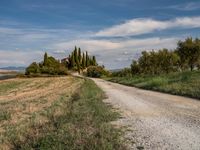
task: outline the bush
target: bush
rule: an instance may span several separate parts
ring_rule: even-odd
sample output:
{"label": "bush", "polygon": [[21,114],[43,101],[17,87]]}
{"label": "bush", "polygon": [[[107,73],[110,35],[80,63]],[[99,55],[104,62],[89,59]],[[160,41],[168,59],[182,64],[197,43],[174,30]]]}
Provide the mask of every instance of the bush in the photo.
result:
{"label": "bush", "polygon": [[26,70],[25,74],[27,75],[40,73],[40,70],[39,65],[35,62],[33,62],[30,66],[26,68]]}
{"label": "bush", "polygon": [[103,76],[108,76],[109,74],[110,73],[101,66],[91,66],[87,68],[87,73],[85,74],[89,77],[99,78]]}
{"label": "bush", "polygon": [[68,70],[64,65],[60,65],[58,70],[57,73],[59,75],[68,75]]}
{"label": "bush", "polygon": [[29,75],[37,76],[41,74],[56,75],[66,75],[68,74],[68,70],[67,69],[64,65],[64,64],[61,63],[53,57],[50,56],[49,58],[47,55],[47,53],[45,53],[44,57],[44,61],[39,63],[39,64],[35,62],[33,62],[30,66],[26,68],[26,73],[24,74]]}
{"label": "bush", "polygon": [[119,71],[112,72],[112,77],[132,77],[132,73],[130,68],[125,68]]}

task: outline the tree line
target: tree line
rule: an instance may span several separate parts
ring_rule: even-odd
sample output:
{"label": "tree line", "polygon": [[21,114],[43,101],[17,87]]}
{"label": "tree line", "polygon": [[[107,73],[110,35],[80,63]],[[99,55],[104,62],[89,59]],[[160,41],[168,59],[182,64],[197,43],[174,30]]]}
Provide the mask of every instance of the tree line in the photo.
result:
{"label": "tree line", "polygon": [[189,70],[193,71],[195,69],[200,69],[200,39],[196,38],[197,39],[188,38],[183,41],[179,41],[175,50],[162,49],[157,51],[151,50],[153,51],[143,51],[140,56],[138,60],[133,60],[132,64],[131,65],[131,69],[128,71],[128,69],[124,69],[123,71],[134,75],[145,74],[153,75],[160,74],[165,74],[176,71],[182,71]]}
{"label": "tree line", "polygon": [[81,70],[88,68],[90,66],[96,66],[98,65],[95,56],[89,56],[87,51],[85,52],[81,52],[81,49],[76,47],[75,48],[72,52],[67,58],[61,60],[56,60],[54,57],[50,56],[45,52],[44,56],[43,61],[39,62],[40,63],[35,62],[31,63],[26,69],[25,75],[38,74],[42,74],[59,75],[66,75],[68,74],[68,70],[71,70],[78,71],[80,74]]}

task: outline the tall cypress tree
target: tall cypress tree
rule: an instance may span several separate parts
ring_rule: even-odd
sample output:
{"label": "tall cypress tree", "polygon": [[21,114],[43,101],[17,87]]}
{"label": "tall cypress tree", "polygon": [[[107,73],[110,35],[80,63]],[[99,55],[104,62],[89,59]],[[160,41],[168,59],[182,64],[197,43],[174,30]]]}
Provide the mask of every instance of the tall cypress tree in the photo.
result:
{"label": "tall cypress tree", "polygon": [[47,66],[48,62],[48,56],[46,52],[45,52],[44,56],[44,60],[43,65],[46,66]]}
{"label": "tall cypress tree", "polygon": [[81,53],[81,49],[79,47],[78,52],[78,59],[80,64],[81,64],[82,58]]}
{"label": "tall cypress tree", "polygon": [[90,62],[87,50],[86,52],[86,67],[87,67],[90,65],[89,62],[90,64],[89,60]]}
{"label": "tall cypress tree", "polygon": [[86,66],[86,62],[85,53],[83,53],[82,63],[82,67],[84,70]]}
{"label": "tall cypress tree", "polygon": [[79,74],[80,74],[81,66],[80,68],[80,63],[78,61],[77,65],[77,69]]}
{"label": "tall cypress tree", "polygon": [[74,53],[72,53],[71,59],[71,63],[70,63],[72,68],[76,67],[75,66],[75,62]]}
{"label": "tall cypress tree", "polygon": [[77,63],[78,59],[78,54],[77,47],[75,45],[74,56],[75,63]]}
{"label": "tall cypress tree", "polygon": [[94,55],[92,58],[93,65],[96,66],[97,65],[96,58]]}
{"label": "tall cypress tree", "polygon": [[68,69],[72,68],[71,67],[71,55],[69,54],[68,59],[68,63],[67,66],[68,64]]}

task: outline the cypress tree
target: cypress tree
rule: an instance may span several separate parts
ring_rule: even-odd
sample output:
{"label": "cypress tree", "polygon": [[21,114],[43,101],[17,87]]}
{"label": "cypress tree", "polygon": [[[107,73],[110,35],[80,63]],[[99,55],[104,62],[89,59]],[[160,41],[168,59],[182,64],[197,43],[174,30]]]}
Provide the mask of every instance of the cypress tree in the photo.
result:
{"label": "cypress tree", "polygon": [[93,65],[93,63],[91,57],[89,55],[89,66],[92,65]]}
{"label": "cypress tree", "polygon": [[78,61],[77,65],[77,69],[79,74],[80,74],[80,68],[81,70],[80,63]]}
{"label": "cypress tree", "polygon": [[81,49],[79,47],[78,52],[78,59],[80,64],[81,64],[82,58],[81,53]]}
{"label": "cypress tree", "polygon": [[77,48],[75,45],[74,56],[75,63],[77,63],[78,59],[78,55]]}
{"label": "cypress tree", "polygon": [[94,55],[92,58],[93,65],[96,66],[97,65],[96,58]]}
{"label": "cypress tree", "polygon": [[[78,64],[80,68],[79,58],[78,60],[78,55],[75,55],[74,60],[75,58],[75,64],[77,67],[78,69]],[[77,52],[77,54],[78,54],[78,53]]]}
{"label": "cypress tree", "polygon": [[71,67],[71,55],[69,55],[68,58],[68,64],[67,65],[69,70]]}
{"label": "cypress tree", "polygon": [[90,62],[87,50],[86,52],[86,67],[87,67],[90,65],[89,62],[90,64],[89,60]]}
{"label": "cypress tree", "polygon": [[47,66],[48,62],[48,56],[46,52],[45,52],[44,56],[44,60],[43,65],[46,66]]}
{"label": "cypress tree", "polygon": [[85,53],[83,53],[82,63],[82,67],[84,70],[86,66],[86,62]]}
{"label": "cypress tree", "polygon": [[74,53],[72,53],[71,59],[71,63],[70,63],[72,68],[76,67],[75,66],[75,62]]}

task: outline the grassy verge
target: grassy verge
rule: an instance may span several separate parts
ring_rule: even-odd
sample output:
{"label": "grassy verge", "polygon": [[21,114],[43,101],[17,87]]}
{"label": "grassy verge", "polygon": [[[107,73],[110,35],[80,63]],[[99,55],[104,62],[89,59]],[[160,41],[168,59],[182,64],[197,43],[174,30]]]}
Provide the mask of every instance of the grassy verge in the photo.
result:
{"label": "grassy verge", "polygon": [[120,130],[114,128],[109,122],[114,120],[118,118],[118,113],[112,111],[112,109],[103,102],[104,95],[102,91],[90,80],[85,80],[82,84],[80,88],[71,96],[64,94],[61,95],[59,99],[53,102],[50,107],[33,114],[28,120],[29,124],[26,124],[27,120],[25,120],[18,125],[11,125],[7,126],[7,131],[4,135],[9,142],[12,149],[52,149],[56,150],[61,149],[68,149],[72,150],[83,149],[95,149],[100,150],[123,149],[125,148],[121,142],[120,137],[121,133]]}
{"label": "grassy verge", "polygon": [[191,72],[184,72],[180,73],[180,72],[168,74],[168,75],[150,76],[146,76],[126,77],[119,77],[105,78],[106,80],[122,84],[130,86],[134,86],[136,87],[145,89],[158,91],[172,94],[176,95],[180,95],[195,98],[200,99],[200,71],[195,71]]}

